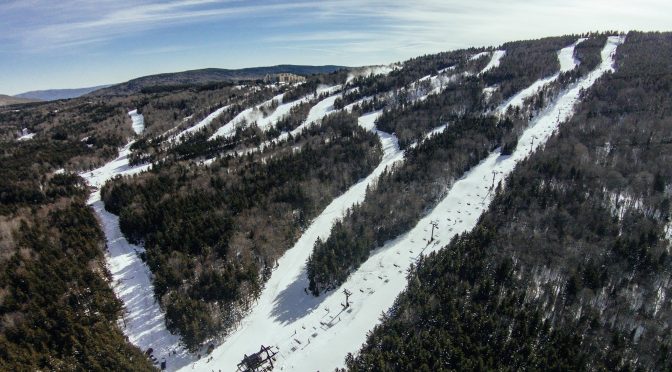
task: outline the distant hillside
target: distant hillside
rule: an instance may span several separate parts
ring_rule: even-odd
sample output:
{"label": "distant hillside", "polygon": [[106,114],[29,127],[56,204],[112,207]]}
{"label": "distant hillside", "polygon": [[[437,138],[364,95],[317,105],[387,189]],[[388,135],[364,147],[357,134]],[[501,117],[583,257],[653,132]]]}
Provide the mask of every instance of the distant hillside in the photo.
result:
{"label": "distant hillside", "polygon": [[26,98],[16,97],[5,95],[0,94],[0,106],[4,106],[16,104],[28,103],[37,101],[36,99],[32,99]]}
{"label": "distant hillside", "polygon": [[324,73],[329,73],[346,67],[333,65],[317,66],[289,65],[276,65],[278,66],[258,67],[239,69],[223,69],[211,68],[153,75],[137,78],[124,83],[119,84],[95,91],[90,95],[126,95],[140,92],[144,87],[189,84],[199,84],[215,82],[248,80],[261,79],[267,74],[288,73],[292,73],[300,75],[308,75]]}
{"label": "distant hillside", "polygon": [[14,97],[48,101],[61,99],[65,99],[76,98],[94,91],[111,86],[112,85],[103,85],[92,87],[69,89],[57,89],[43,90],[31,91],[19,94],[14,96]]}

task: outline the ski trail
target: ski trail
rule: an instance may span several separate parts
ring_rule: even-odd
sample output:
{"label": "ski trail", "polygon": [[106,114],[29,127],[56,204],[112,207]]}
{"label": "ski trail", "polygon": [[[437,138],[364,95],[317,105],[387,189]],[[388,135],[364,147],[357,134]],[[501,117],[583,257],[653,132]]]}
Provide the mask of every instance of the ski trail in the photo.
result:
{"label": "ski trail", "polygon": [[499,115],[504,115],[509,108],[521,107],[526,99],[535,95],[541,89],[545,86],[557,80],[561,73],[567,72],[572,70],[578,66],[578,61],[574,57],[575,46],[587,39],[581,38],[574,43],[560,50],[557,54],[560,64],[560,68],[559,72],[551,76],[537,80],[529,86],[516,94],[496,109],[496,113]]}
{"label": "ski trail", "polygon": [[[500,156],[499,152],[494,152],[467,173],[451,187],[446,197],[410,231],[373,252],[369,258],[341,287],[351,292],[350,305],[346,310],[341,304],[346,300],[340,289],[317,298],[303,293],[307,283],[305,272],[305,259],[310,253],[314,240],[328,236],[328,229],[340,212],[329,207],[320,215],[292,249],[286,253],[264,291],[257,306],[239,329],[222,345],[213,352],[214,366],[233,371],[244,355],[258,350],[260,344],[277,347],[279,351],[276,363],[277,369],[303,371],[330,370],[343,366],[346,353],[357,351],[366,338],[366,334],[379,320],[381,312],[387,311],[406,284],[405,271],[419,256],[440,249],[456,234],[471,230],[476,224],[479,216],[488,206],[493,196],[492,188],[512,171],[517,163],[525,158],[548,139],[561,123],[572,116],[574,107],[579,101],[581,91],[590,87],[603,74],[613,70],[613,57],[617,46],[623,42],[622,37],[610,37],[602,51],[602,64],[564,92],[532,122],[520,137],[517,148],[511,156]],[[198,362],[191,367],[199,370],[209,370],[209,364]],[[434,240],[430,239],[432,221],[437,222],[439,227],[434,233]],[[339,205],[341,215],[346,205]],[[363,125],[372,119],[365,118]],[[333,204],[341,202],[340,197]]]}
{"label": "ski trail", "polygon": [[487,51],[483,51],[475,54],[469,57],[469,60],[472,61],[476,60],[480,58],[489,54],[491,53]]}
{"label": "ski trail", "polygon": [[229,137],[234,134],[238,126],[245,123],[249,124],[261,117],[260,108],[264,106],[269,105],[276,101],[280,102],[284,94],[279,94],[266,101],[263,102],[255,106],[250,107],[242,111],[226,124],[219,128],[217,130],[208,140],[213,140],[222,137]]}
{"label": "ski trail", "polygon": [[495,50],[492,54],[491,60],[488,63],[479,73],[479,75],[481,75],[499,66],[502,58],[505,56],[506,52],[502,50]]}
{"label": "ski trail", "polygon": [[144,121],[144,117],[142,114],[138,114],[137,109],[128,112],[128,114],[131,118],[132,122],[132,127],[133,131],[137,134],[141,134],[144,131],[145,127]]}
{"label": "ski trail", "polygon": [[190,127],[171,137],[168,141],[173,141],[180,142],[185,135],[196,132],[209,125],[217,118],[223,114],[230,106],[229,104],[219,108],[211,113],[199,122],[196,124]]}
{"label": "ski trail", "polygon": [[[237,156],[241,156],[257,152],[262,151],[269,146],[282,142],[291,136],[296,136],[298,135],[307,128],[331,113],[336,111],[333,106],[336,99],[342,96],[340,93],[328,97],[318,102],[311,108],[307,117],[299,126],[290,132],[283,132],[277,137],[266,141],[255,147],[234,151],[228,152],[228,154],[234,154]],[[200,162],[201,165],[209,165],[219,157],[215,157]],[[306,100],[307,102],[313,95],[298,101]],[[297,105],[301,102],[295,101],[291,103]],[[329,88],[328,92],[332,92]],[[340,87],[340,85],[335,87]]]}
{"label": "ski trail", "polygon": [[[216,348],[211,355],[214,362],[207,363],[205,359],[183,368],[207,371],[220,368],[233,372],[245,353],[249,354],[258,350],[260,343],[274,345],[290,339],[295,330],[302,330],[300,318],[318,306],[322,299],[308,295],[303,291],[308,285],[305,270],[306,261],[317,239],[325,239],[329,236],[331,228],[335,221],[342,219],[348,209],[357,203],[364,201],[366,190],[380,175],[384,170],[403,158],[403,152],[399,148],[396,137],[387,133],[376,131],[382,143],[384,154],[380,164],[367,176],[331,202],[311,224],[292,248],[285,253],[278,261],[278,267],[267,282],[257,303],[252,310],[243,320],[241,326],[227,337],[225,342]],[[359,124],[368,130],[375,130],[371,124],[382,112],[377,112],[361,116]]]}
{"label": "ski trail", "polygon": [[118,157],[99,168],[89,172],[84,172],[80,174],[94,190],[88,200],[99,219],[107,243],[106,266],[112,276],[112,288],[124,306],[124,313],[118,324],[131,343],[138,347],[144,352],[149,348],[154,348],[153,354],[159,363],[165,359],[169,368],[176,369],[187,364],[193,357],[179,345],[180,341],[179,336],[173,335],[166,329],[164,314],[155,299],[151,272],[138,255],[144,248],[129,243],[120,231],[118,217],[106,211],[100,195],[100,188],[109,180],[118,175],[131,175],[147,170],[152,165],[129,166],[128,159],[132,142],[122,148]]}

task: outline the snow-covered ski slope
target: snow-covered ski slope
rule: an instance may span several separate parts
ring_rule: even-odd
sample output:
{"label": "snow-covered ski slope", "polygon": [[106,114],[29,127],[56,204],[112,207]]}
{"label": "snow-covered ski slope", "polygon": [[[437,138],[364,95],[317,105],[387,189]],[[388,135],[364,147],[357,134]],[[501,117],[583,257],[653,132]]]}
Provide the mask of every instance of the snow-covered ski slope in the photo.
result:
{"label": "snow-covered ski slope", "polygon": [[[322,299],[308,295],[303,291],[308,285],[305,270],[306,261],[317,239],[325,239],[329,236],[331,228],[335,221],[342,218],[350,207],[363,201],[367,187],[377,180],[381,173],[387,168],[403,158],[403,153],[399,148],[396,137],[376,130],[383,145],[384,156],[381,162],[372,173],[332,201],[303,234],[296,244],[279,259],[278,266],[267,283],[257,303],[249,315],[245,317],[241,326],[230,335],[223,344],[217,347],[212,353],[213,361],[209,362],[204,359],[184,368],[186,370],[193,368],[205,371],[221,369],[235,371],[237,365],[244,354],[254,352],[259,347],[258,343],[276,343],[291,336],[297,328],[301,330],[302,317],[311,314],[319,305]],[[377,112],[361,116],[358,123],[367,130],[375,130],[373,124],[381,112]]]}
{"label": "snow-covered ski slope", "polygon": [[118,175],[131,175],[147,170],[151,165],[130,166],[128,160],[131,143],[122,148],[118,157],[98,169],[80,174],[93,189],[88,202],[93,208],[100,221],[107,242],[106,265],[112,276],[112,287],[116,295],[124,304],[124,317],[119,321],[120,327],[131,343],[137,346],[144,352],[150,347],[154,349],[153,355],[160,361],[164,360],[174,369],[187,364],[194,357],[179,346],[179,336],[170,334],[165,325],[165,317],[154,297],[154,291],[151,272],[138,255],[144,248],[129,243],[120,231],[119,218],[105,210],[100,194],[100,188],[109,180]]}
{"label": "snow-covered ski slope", "polygon": [[510,108],[521,107],[526,99],[535,95],[543,87],[557,80],[561,73],[570,71],[577,67],[579,63],[574,56],[574,50],[577,45],[585,40],[585,38],[581,38],[571,45],[561,49],[558,53],[558,59],[560,64],[560,68],[559,72],[551,76],[544,78],[538,80],[526,88],[516,94],[497,108],[496,112],[501,115],[505,113]]}
{"label": "snow-covered ski slope", "polygon": [[256,120],[262,118],[262,114],[260,110],[263,107],[272,104],[274,101],[281,102],[284,94],[279,94],[266,101],[263,102],[255,106],[250,107],[242,111],[227,123],[218,129],[208,140],[213,140],[222,137],[228,137],[234,134],[239,125],[250,124]]}
{"label": "snow-covered ski slope", "polygon": [[499,66],[502,58],[505,56],[506,52],[503,50],[495,50],[492,54],[491,60],[488,63],[479,73],[479,75],[481,75]]}
{"label": "snow-covered ski slope", "polygon": [[208,115],[202,120],[196,124],[184,130],[170,138],[170,140],[177,141],[181,141],[183,137],[190,133],[194,133],[206,127],[211,124],[214,120],[223,114],[231,105],[226,105],[219,108]]}
{"label": "snow-covered ski slope", "polygon": [[[340,289],[316,298],[304,293],[307,282],[305,271],[305,260],[312,249],[312,243],[319,237],[323,239],[328,235],[330,227],[347,206],[364,197],[355,198],[353,189],[336,199],[313,223],[295,246],[283,256],[251,314],[244,319],[242,326],[231,335],[212,353],[213,361],[202,360],[184,368],[204,371],[219,370],[235,370],[243,355],[255,352],[261,344],[278,347],[279,352],[275,369],[303,371],[330,370],[343,366],[346,353],[356,352],[365,340],[367,332],[378,322],[381,312],[387,311],[406,284],[405,274],[410,264],[422,254],[426,254],[443,246],[456,234],[467,231],[475,226],[479,216],[488,206],[493,196],[492,187],[507,176],[518,162],[526,158],[535,149],[544,144],[561,123],[571,117],[582,90],[590,87],[602,75],[613,70],[613,57],[617,46],[623,42],[623,37],[610,37],[602,51],[602,63],[593,71],[566,90],[539,115],[533,121],[520,137],[517,148],[511,156],[501,156],[497,150],[468,172],[452,186],[445,198],[410,231],[373,252],[371,256],[341,287],[351,292],[350,305],[346,310],[341,304],[346,300]],[[440,228],[434,232],[434,241],[429,242],[431,221],[437,222]],[[373,180],[373,174],[354,187],[363,187]],[[387,149],[386,158],[401,156],[397,152]],[[369,125],[369,118],[362,118],[364,127]],[[379,166],[374,173],[382,171]]]}
{"label": "snow-covered ski slope", "polygon": [[143,115],[138,113],[136,108],[133,110],[128,112],[129,116],[131,117],[132,123],[132,127],[133,131],[137,134],[141,134],[144,130],[145,128],[144,117]]}

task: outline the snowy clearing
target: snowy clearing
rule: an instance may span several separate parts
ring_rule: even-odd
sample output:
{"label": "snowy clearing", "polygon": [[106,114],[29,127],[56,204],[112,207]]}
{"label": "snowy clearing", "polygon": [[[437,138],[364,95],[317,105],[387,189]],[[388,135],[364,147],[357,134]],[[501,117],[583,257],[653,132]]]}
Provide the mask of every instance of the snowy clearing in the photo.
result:
{"label": "snowy clearing", "polygon": [[131,117],[132,121],[132,127],[133,131],[137,134],[141,134],[144,130],[145,128],[144,117],[142,114],[138,114],[137,109],[128,112],[128,115]]}
{"label": "snowy clearing", "polygon": [[284,94],[279,94],[266,101],[263,102],[255,106],[250,107],[242,111],[226,124],[219,128],[217,130],[208,140],[213,140],[222,137],[229,137],[235,134],[237,127],[240,125],[250,124],[256,120],[263,117],[261,110],[262,107],[270,105],[275,101],[280,102]]}
{"label": "snowy clearing", "polygon": [[[305,272],[305,262],[317,237],[326,238],[333,222],[343,214],[347,206],[363,199],[365,185],[374,180],[381,171],[382,163],[372,174],[338,198],[315,220],[293,248],[280,259],[278,267],[267,284],[257,304],[238,330],[213,352],[211,362],[199,361],[186,368],[207,371],[214,369],[234,370],[244,355],[257,351],[260,344],[277,347],[279,352],[276,364],[279,370],[297,370],[304,371],[327,370],[343,366],[347,352],[356,352],[365,340],[367,332],[378,322],[381,312],[387,311],[397,296],[406,286],[405,271],[419,256],[441,248],[457,233],[467,231],[474,227],[480,214],[487,208],[493,195],[492,188],[512,171],[517,163],[545,142],[563,121],[571,117],[582,89],[587,89],[603,74],[613,70],[613,55],[618,45],[624,41],[621,37],[610,37],[602,52],[603,61],[600,66],[563,93],[531,123],[521,136],[516,149],[511,156],[500,156],[499,152],[494,152],[455,183],[441,202],[410,231],[373,252],[371,256],[342,286],[352,292],[350,307],[343,308],[344,297],[339,289],[316,298],[306,294],[307,280]],[[390,138],[380,138],[387,143],[383,163],[389,162],[391,158],[401,158],[401,153],[390,144]],[[437,221],[440,227],[434,234],[434,240],[430,241],[430,221]],[[374,117],[362,118],[362,126],[369,127]]]}
{"label": "snowy clearing", "polygon": [[112,287],[116,296],[124,303],[124,316],[119,321],[120,328],[133,344],[137,346],[144,352],[150,347],[154,349],[154,355],[158,361],[166,360],[167,364],[175,369],[188,363],[194,357],[179,346],[179,337],[171,334],[166,328],[164,315],[155,299],[151,272],[138,255],[144,248],[129,243],[120,231],[118,217],[106,211],[100,197],[100,188],[109,180],[118,175],[129,175],[139,173],[150,168],[150,163],[137,166],[129,166],[128,159],[132,142],[121,149],[118,157],[99,168],[89,172],[84,172],[80,174],[94,190],[89,197],[88,204],[92,206],[101,223],[107,244],[106,265],[112,276]]}
{"label": "snowy clearing", "polygon": [[31,133],[27,130],[29,129],[24,128],[22,131],[22,135],[16,139],[18,140],[16,141],[23,141],[32,139],[36,134],[37,133]]}
{"label": "snowy clearing", "polygon": [[574,51],[576,46],[585,40],[585,38],[581,38],[571,45],[561,49],[557,54],[560,65],[560,71],[554,75],[544,78],[538,80],[526,88],[516,94],[497,108],[496,113],[500,115],[504,114],[510,108],[521,107],[526,99],[535,95],[541,89],[545,86],[557,80],[561,73],[570,71],[577,67],[580,62],[574,58]]}
{"label": "snowy clearing", "polygon": [[484,51],[475,54],[471,56],[470,56],[469,60],[472,61],[476,60],[487,55],[491,53],[492,52]]}
{"label": "snowy clearing", "polygon": [[492,54],[491,60],[488,63],[479,73],[479,75],[487,72],[490,70],[499,66],[502,58],[503,58],[506,53],[505,51],[501,50],[495,50]]}
{"label": "snowy clearing", "polygon": [[[181,141],[183,137],[190,133],[196,132],[209,125],[217,118],[223,114],[231,105],[225,105],[211,113],[202,120],[196,124],[190,127],[171,137],[170,140],[177,141]],[[190,116],[183,121],[189,120]]]}
{"label": "snowy clearing", "polygon": [[386,75],[395,70],[401,67],[395,64],[389,64],[391,65],[386,65],[368,66],[360,68],[354,69],[349,73],[345,83],[347,83],[358,77],[367,77],[371,75]]}

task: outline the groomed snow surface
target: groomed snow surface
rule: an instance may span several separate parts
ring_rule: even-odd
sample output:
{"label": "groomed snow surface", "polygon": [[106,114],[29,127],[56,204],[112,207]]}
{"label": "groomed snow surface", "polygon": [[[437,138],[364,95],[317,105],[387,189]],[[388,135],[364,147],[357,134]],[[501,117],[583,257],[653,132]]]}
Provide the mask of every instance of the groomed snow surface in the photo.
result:
{"label": "groomed snow surface", "polygon": [[579,62],[574,56],[574,50],[577,45],[585,40],[585,38],[581,38],[571,45],[561,49],[558,53],[558,58],[560,65],[560,71],[552,76],[540,79],[516,94],[500,106],[498,107],[497,112],[500,115],[505,113],[510,108],[521,107],[526,99],[535,95],[541,89],[545,86],[557,80],[561,73],[567,72],[572,70],[578,66]]}
{"label": "groomed snow surface", "polygon": [[[256,352],[261,344],[278,348],[276,370],[317,371],[342,367],[347,353],[356,352],[365,340],[367,332],[378,322],[381,312],[387,311],[397,296],[406,286],[405,274],[410,264],[422,254],[426,254],[443,246],[456,234],[472,229],[481,213],[487,208],[493,196],[492,187],[505,178],[514,168],[516,164],[545,142],[563,121],[571,117],[582,89],[587,89],[603,74],[613,70],[613,56],[618,45],[624,41],[622,37],[610,37],[602,52],[603,61],[600,66],[560,95],[546,110],[536,117],[520,138],[516,149],[511,156],[501,156],[498,151],[494,152],[455,183],[441,202],[410,231],[372,253],[371,257],[337,290],[316,298],[304,292],[307,285],[305,262],[317,238],[326,239],[334,222],[343,215],[348,206],[363,200],[365,187],[377,178],[384,166],[401,159],[402,155],[396,148],[392,137],[381,137],[386,146],[384,161],[373,173],[330,204],[288,252],[279,261],[279,266],[273,273],[255,307],[243,321],[242,326],[231,334],[212,354],[213,361],[202,360],[184,368],[205,371],[217,370],[234,371],[244,354]],[[345,309],[341,305],[344,301],[343,288],[352,292],[350,308]],[[428,243],[431,221],[437,222],[439,227],[434,234],[434,241]],[[371,116],[360,120],[365,127],[370,128]]]}
{"label": "groomed snow surface", "polygon": [[[244,354],[256,352],[261,344],[277,347],[279,351],[275,369],[304,371],[329,370],[343,365],[346,353],[357,351],[365,340],[366,334],[379,320],[380,313],[387,310],[406,285],[405,275],[407,268],[420,254],[435,250],[446,244],[453,235],[473,228],[479,215],[488,205],[492,196],[491,187],[511,172],[517,162],[527,157],[532,150],[544,143],[560,123],[571,116],[581,90],[588,88],[604,73],[612,70],[614,52],[623,39],[611,36],[602,52],[602,64],[564,93],[532,122],[520,139],[516,150],[509,158],[493,153],[454,184],[446,196],[415,228],[372,253],[371,257],[355,272],[339,290],[316,297],[306,294],[307,281],[305,264],[317,238],[326,239],[335,221],[343,217],[348,208],[364,199],[366,188],[376,180],[386,167],[404,159],[394,136],[377,131],[384,148],[383,161],[373,172],[333,201],[313,222],[293,247],[282,257],[252,311],[242,320],[242,325],[208,356],[199,361],[179,347],[179,339],[167,331],[163,314],[154,298],[150,271],[137,255],[143,248],[129,244],[119,230],[118,218],[104,210],[98,189],[108,180],[119,174],[132,174],[148,169],[149,165],[130,167],[128,161],[130,143],[122,149],[118,158],[100,168],[82,175],[95,190],[88,200],[101,220],[108,244],[107,265],[112,274],[114,291],[124,303],[125,315],[120,326],[131,342],[142,349],[153,348],[155,357],[160,361],[165,358],[169,370],[183,369],[235,371]],[[333,102],[339,95],[335,94],[314,106],[305,125],[333,111]],[[375,130],[374,121],[380,112],[361,116],[358,123],[368,130]],[[435,231],[435,241],[427,244],[429,221],[439,222],[439,230]],[[352,291],[349,309],[343,309],[342,287]]]}
{"label": "groomed snow surface", "polygon": [[129,243],[120,231],[118,217],[106,211],[100,196],[100,187],[116,175],[132,175],[149,169],[150,165],[129,166],[128,159],[132,142],[122,148],[118,157],[98,169],[80,174],[94,190],[91,194],[88,202],[93,208],[100,221],[107,242],[106,265],[112,276],[112,287],[116,295],[124,303],[124,313],[119,322],[120,327],[131,343],[137,346],[144,352],[151,347],[158,362],[165,360],[173,370],[187,364],[194,357],[179,346],[179,337],[171,334],[166,328],[164,315],[155,299],[151,272],[138,255],[144,248]]}
{"label": "groomed snow surface", "polygon": [[136,108],[128,113],[132,120],[132,128],[136,134],[140,134],[144,131],[145,127],[144,121],[144,117],[143,115],[138,113]]}
{"label": "groomed snow surface", "polygon": [[491,60],[488,63],[480,72],[479,74],[483,74],[499,66],[502,58],[505,56],[506,52],[502,50],[495,50],[492,54]]}

